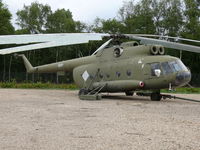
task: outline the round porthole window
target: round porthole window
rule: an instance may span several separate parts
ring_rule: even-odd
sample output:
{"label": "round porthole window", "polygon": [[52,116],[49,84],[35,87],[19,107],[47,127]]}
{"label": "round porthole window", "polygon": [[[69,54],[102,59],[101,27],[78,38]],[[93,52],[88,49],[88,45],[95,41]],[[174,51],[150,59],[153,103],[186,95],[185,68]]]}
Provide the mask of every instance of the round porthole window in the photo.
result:
{"label": "round porthole window", "polygon": [[116,72],[117,77],[120,77],[121,75],[121,73],[120,72]]}
{"label": "round porthole window", "polygon": [[127,76],[131,76],[132,72],[129,70],[127,70]]}

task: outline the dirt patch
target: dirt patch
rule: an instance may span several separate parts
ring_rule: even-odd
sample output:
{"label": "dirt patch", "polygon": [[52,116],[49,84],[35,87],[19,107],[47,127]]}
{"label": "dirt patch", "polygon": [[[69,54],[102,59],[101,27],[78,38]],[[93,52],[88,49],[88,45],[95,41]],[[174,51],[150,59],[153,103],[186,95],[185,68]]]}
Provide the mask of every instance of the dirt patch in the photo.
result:
{"label": "dirt patch", "polygon": [[[189,102],[178,100],[165,100],[158,102],[149,101],[149,98],[133,96],[134,97],[127,97],[122,94],[115,94],[100,101],[81,101],[77,96],[78,91],[52,90],[29,90],[7,89],[0,89],[0,149],[12,150],[19,149],[44,149],[48,150],[63,149],[78,150],[76,149],[87,150],[103,150],[107,149],[112,150],[153,149],[200,149],[200,103]],[[176,96],[188,98],[200,99],[200,95],[194,95],[181,94]]]}

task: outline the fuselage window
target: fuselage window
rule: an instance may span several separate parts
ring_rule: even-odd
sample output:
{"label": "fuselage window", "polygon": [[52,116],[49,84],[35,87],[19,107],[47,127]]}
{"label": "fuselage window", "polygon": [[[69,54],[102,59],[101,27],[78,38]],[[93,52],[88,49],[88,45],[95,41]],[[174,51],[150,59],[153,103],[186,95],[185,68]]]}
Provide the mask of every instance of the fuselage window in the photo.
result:
{"label": "fuselage window", "polygon": [[120,77],[121,75],[121,73],[120,72],[116,72],[117,77]]}
{"label": "fuselage window", "polygon": [[151,64],[151,74],[152,76],[156,76],[155,71],[156,70],[158,69],[161,70],[160,68],[160,64],[158,63],[155,63]]}
{"label": "fuselage window", "polygon": [[127,76],[131,76],[132,72],[129,70],[127,70]]}

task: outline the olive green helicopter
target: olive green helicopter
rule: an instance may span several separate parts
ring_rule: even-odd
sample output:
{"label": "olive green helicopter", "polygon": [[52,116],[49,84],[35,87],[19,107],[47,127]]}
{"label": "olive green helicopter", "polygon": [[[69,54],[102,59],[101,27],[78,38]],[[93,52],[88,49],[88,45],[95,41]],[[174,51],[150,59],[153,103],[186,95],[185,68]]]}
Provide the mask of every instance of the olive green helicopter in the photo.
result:
{"label": "olive green helicopter", "polygon": [[[177,49],[178,50],[200,53],[200,47],[192,45],[184,44],[180,43],[180,41],[200,42],[200,41],[188,39],[165,36],[151,35],[126,34],[116,35],[99,33],[64,33],[60,34],[45,34],[23,35],[12,35],[0,36],[0,45],[7,44],[20,44],[21,46],[3,49],[0,50],[0,54],[2,55],[52,47],[80,44],[95,40],[101,40],[106,37],[110,39],[100,47],[90,56],[83,57],[44,65],[33,67],[24,54],[17,54],[16,56],[22,57],[27,71],[29,73],[48,73],[69,72],[73,72],[73,79],[80,89],[78,94],[80,99],[95,100],[103,98],[101,93],[118,92],[123,92],[128,96],[132,96],[135,92],[141,96],[150,96],[151,100],[158,101],[164,98],[171,98],[171,96],[167,96],[160,93],[160,89],[169,89],[184,86],[190,82],[191,78],[191,72],[183,63],[179,58],[167,55],[165,55],[165,48]],[[124,38],[127,38],[135,41],[123,42],[119,41]],[[146,93],[143,91],[152,91]]]}

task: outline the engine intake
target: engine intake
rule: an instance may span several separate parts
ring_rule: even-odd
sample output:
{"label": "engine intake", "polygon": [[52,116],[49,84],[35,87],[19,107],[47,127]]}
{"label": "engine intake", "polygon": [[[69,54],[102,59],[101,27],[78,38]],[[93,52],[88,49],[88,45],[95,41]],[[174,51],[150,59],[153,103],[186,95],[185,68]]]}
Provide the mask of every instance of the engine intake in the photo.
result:
{"label": "engine intake", "polygon": [[164,55],[165,54],[165,50],[163,46],[159,45],[152,45],[150,48],[150,53],[153,55]]}

